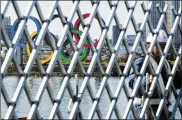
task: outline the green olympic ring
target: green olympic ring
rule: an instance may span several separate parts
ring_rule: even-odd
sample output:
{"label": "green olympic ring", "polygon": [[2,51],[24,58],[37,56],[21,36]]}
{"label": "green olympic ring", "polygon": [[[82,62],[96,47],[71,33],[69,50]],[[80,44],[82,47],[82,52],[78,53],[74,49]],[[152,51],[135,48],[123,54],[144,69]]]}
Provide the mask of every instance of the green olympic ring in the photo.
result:
{"label": "green olympic ring", "polygon": [[[59,55],[63,62],[68,64],[71,63],[71,59],[67,58],[67,57],[62,50],[60,53],[59,51]],[[84,48],[82,55],[81,54],[80,58],[81,61],[85,60],[90,50],[89,48]],[[78,30],[74,30],[74,29],[70,31],[73,33],[75,33],[81,36],[82,34],[82,32]],[[88,40],[85,40],[85,43],[88,44],[89,43]]]}

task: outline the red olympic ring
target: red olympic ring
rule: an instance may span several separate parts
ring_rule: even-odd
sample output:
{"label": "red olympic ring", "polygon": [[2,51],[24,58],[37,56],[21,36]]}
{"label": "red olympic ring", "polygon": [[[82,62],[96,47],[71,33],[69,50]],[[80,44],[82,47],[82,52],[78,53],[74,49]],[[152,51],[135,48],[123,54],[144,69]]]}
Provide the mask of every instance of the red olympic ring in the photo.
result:
{"label": "red olympic ring", "polygon": [[[75,23],[74,25],[74,29],[77,30],[80,24],[80,20],[81,22],[80,18],[78,18]],[[75,33],[73,34],[77,42],[79,42],[80,38],[79,39],[78,34]],[[86,18],[90,16],[90,13],[87,13],[82,15],[84,19],[85,18]],[[98,44],[99,40],[97,39],[94,43],[94,47],[96,47]],[[85,49],[86,48],[90,48],[91,47],[90,44],[84,44]],[[98,19],[97,18],[96,15],[94,18]]]}

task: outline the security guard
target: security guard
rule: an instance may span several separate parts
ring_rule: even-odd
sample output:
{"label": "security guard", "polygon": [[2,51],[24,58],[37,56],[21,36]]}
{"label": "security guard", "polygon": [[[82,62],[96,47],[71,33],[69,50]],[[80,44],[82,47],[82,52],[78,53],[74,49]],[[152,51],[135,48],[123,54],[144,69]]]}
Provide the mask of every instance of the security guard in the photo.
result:
{"label": "security guard", "polygon": [[[150,57],[150,61],[146,70],[146,74],[143,78],[141,82],[142,86],[147,90],[150,86],[153,80],[154,75],[160,61],[160,56],[158,48],[156,44],[155,45],[152,51],[152,55]],[[171,71],[171,66],[167,60],[165,60],[164,65],[161,71],[161,75],[160,73],[157,81],[157,85],[161,92],[164,93],[167,82],[169,75],[167,70]],[[154,116],[156,112],[161,99],[160,98],[161,94],[157,91],[157,87],[155,87],[155,89],[153,93],[153,96],[151,97],[150,104],[153,110],[154,114]],[[139,116],[142,109],[142,104],[143,106],[144,101],[141,90],[141,88],[139,88],[139,90],[135,98],[134,97],[134,102],[133,102],[136,107],[136,112]],[[167,42],[167,35],[164,30],[160,30],[156,41],[158,42],[162,51],[163,51]],[[182,75],[178,69],[174,77],[173,81],[176,88],[177,89],[179,89],[181,86],[181,81]],[[128,78],[129,82],[129,86],[132,90],[133,89],[135,84],[136,78],[133,68],[132,70],[131,68],[130,73]],[[134,62],[139,72],[144,62],[144,56],[141,56],[141,57],[135,60],[135,62]],[[147,39],[148,46],[147,46],[148,48],[153,39],[153,35],[151,34],[150,33]],[[167,119],[165,116],[164,109],[161,114],[159,119]],[[167,106],[171,105],[169,100],[171,95],[169,94],[172,92],[169,92],[167,102]],[[129,119],[134,119],[134,116],[131,114],[129,114]]]}

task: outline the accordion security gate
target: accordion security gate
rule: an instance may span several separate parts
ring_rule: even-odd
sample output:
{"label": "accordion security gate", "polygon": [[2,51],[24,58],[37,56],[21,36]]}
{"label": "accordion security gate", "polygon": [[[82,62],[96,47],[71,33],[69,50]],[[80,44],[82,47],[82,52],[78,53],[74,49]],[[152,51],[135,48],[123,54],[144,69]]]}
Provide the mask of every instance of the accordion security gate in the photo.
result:
{"label": "accordion security gate", "polygon": [[[84,18],[81,14],[79,5],[80,1],[74,1],[72,9],[67,19],[63,15],[62,9],[58,3],[60,1],[53,1],[48,15],[45,19],[40,8],[40,3],[36,1],[29,1],[29,5],[24,13],[22,15],[17,4],[18,1],[4,1],[1,11],[2,21],[4,20],[5,15],[10,3],[11,2],[20,21],[17,31],[12,41],[10,41],[4,27],[1,27],[1,32],[8,49],[7,53],[1,67],[1,79],[3,80],[6,75],[7,77],[7,70],[11,61],[13,61],[18,71],[20,77],[18,85],[11,99],[7,98],[7,94],[2,83],[2,94],[6,102],[8,109],[5,115],[4,119],[17,118],[15,110],[16,104],[23,89],[24,89],[29,100],[31,107],[26,119],[31,119],[35,116],[40,119],[38,108],[40,100],[44,91],[47,90],[53,105],[50,114],[48,118],[53,120],[56,114],[59,119],[63,119],[62,112],[58,107],[59,107],[61,100],[66,89],[67,89],[71,97],[75,95],[69,81],[73,73],[75,65],[79,64],[82,74],[84,74],[84,78],[75,100],[68,119],[74,119],[80,110],[80,104],[84,94],[83,94],[87,89],[92,100],[92,106],[88,114],[87,118],[91,120],[96,113],[99,119],[109,119],[114,112],[118,119],[126,119],[130,111],[132,111],[135,118],[144,118],[147,110],[151,110],[151,113],[153,112],[149,103],[154,90],[157,86],[158,77],[163,66],[166,68],[165,64],[163,64],[170,48],[174,51],[176,57],[172,69],[168,71],[169,75],[167,84],[164,92],[157,91],[162,94],[161,100],[156,114],[151,114],[150,116],[158,119],[163,109],[165,113],[168,117],[168,112],[166,104],[166,97],[170,88],[176,99],[171,118],[174,117],[177,107],[182,115],[182,107],[180,103],[181,95],[181,90],[178,94],[173,84],[173,78],[177,68],[181,62],[181,45],[177,52],[173,42],[175,33],[178,28],[182,35],[181,20],[181,7],[177,10],[173,9],[173,13],[175,16],[175,20],[170,31],[167,28],[165,17],[169,8],[167,4],[162,8],[158,5],[158,11],[160,14],[160,18],[156,28],[154,29],[149,18],[153,4],[152,0],[147,7],[142,3],[142,7],[144,14],[144,18],[139,28],[137,25],[133,15],[137,2],[135,0],[131,6],[127,1],[124,2],[128,12],[127,18],[125,20],[125,24],[121,26],[118,18],[122,16],[117,15],[116,12],[120,1],[108,2],[110,9],[109,16],[105,24],[102,20],[98,9],[100,1],[90,1],[93,6],[87,21],[84,21]],[[152,50],[156,41],[158,45],[161,56],[160,62],[158,66],[151,86],[148,92],[143,91],[143,94],[147,94],[140,117],[135,112],[133,102],[140,85],[142,79],[148,65]],[[50,22],[53,18],[54,13],[56,9],[63,25],[63,32],[56,45],[50,40],[50,44],[53,54],[46,70],[44,68],[39,58],[38,51],[46,33],[51,40],[51,35],[48,28]],[[26,36],[26,40],[30,43],[32,50],[27,63],[24,69],[17,63],[17,59],[14,56],[14,52],[20,39],[23,34]],[[35,60],[42,76],[42,81],[35,98],[32,98],[28,88],[25,84]],[[33,8],[35,7],[42,23],[42,26],[40,30],[35,43],[31,39],[26,26],[27,21]],[[48,82],[53,72],[56,62],[60,66],[60,70],[64,78],[59,91],[56,97],[53,96]],[[61,59],[59,59],[59,53],[63,46],[64,41],[67,36],[70,39],[70,43],[74,51],[72,59],[67,70],[66,69]],[[73,20],[75,13],[79,16],[83,30],[80,40],[77,45],[74,45],[69,27]],[[86,38],[87,38],[93,53],[93,56],[87,70],[85,69],[83,64],[79,57]],[[103,75],[100,86],[95,96],[90,85],[89,81],[96,65],[97,65]],[[98,44],[95,47],[89,33],[89,30],[96,15],[99,22],[99,26],[102,31]],[[112,20],[114,20],[120,31],[116,45],[113,48],[109,41],[107,34]],[[108,46],[111,53],[111,56],[108,64],[106,70],[103,69],[101,60],[99,58],[102,49],[104,45],[104,41],[108,42]],[[117,52],[122,44],[125,46],[129,55],[123,71],[120,68],[117,59]],[[133,64],[135,52],[138,45],[140,45],[145,56],[144,63],[140,71],[137,71],[135,64]],[[124,38],[130,21],[131,21],[137,34],[132,48],[130,50],[125,38]],[[133,67],[137,75],[136,79],[136,83],[130,96],[125,81],[127,79],[127,75],[131,67]],[[164,26],[168,34],[168,40],[164,52],[162,52],[156,39],[162,26]],[[109,96],[110,102],[109,108],[105,116],[102,116],[100,107],[99,106],[100,100],[104,90],[105,88]],[[149,27],[149,31],[154,35],[153,41],[148,50],[140,39],[147,24]],[[122,117],[116,104],[120,94],[123,89],[127,97],[128,103],[123,116]],[[111,77],[113,66],[116,66],[116,70],[119,78],[119,82],[114,93],[113,95],[108,84],[108,78]]]}

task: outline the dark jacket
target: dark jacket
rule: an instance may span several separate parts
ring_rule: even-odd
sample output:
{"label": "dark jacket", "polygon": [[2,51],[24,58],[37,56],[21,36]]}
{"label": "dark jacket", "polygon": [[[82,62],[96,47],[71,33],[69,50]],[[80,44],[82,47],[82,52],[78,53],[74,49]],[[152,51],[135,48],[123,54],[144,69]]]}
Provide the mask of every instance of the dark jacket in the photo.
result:
{"label": "dark jacket", "polygon": [[[179,66],[176,71],[176,74],[174,75],[173,82],[176,89],[180,89],[180,88],[182,84],[182,73],[179,68]],[[128,78],[127,79],[129,80],[128,84],[129,82],[129,86],[132,90],[134,86],[134,84],[136,79],[135,78],[136,76],[134,72],[133,68],[131,68],[129,74]],[[134,61],[135,64],[138,71],[140,71],[140,70],[142,66],[144,61],[144,57],[143,56],[139,58]],[[164,65],[161,71],[161,75],[163,79],[163,81],[166,87],[167,82],[169,77],[165,68],[164,69]],[[146,83],[146,76],[144,76],[141,82],[141,83],[144,87],[145,89]],[[138,91],[136,96],[138,97],[142,97],[142,94],[140,89],[139,87],[139,91]],[[153,98],[159,97],[157,96],[158,95],[154,93],[158,93],[157,92],[156,88],[154,91]],[[157,63],[158,65],[160,61],[160,58],[156,58],[158,57],[154,58]],[[146,71],[147,72],[151,74],[151,72],[147,66]],[[173,65],[168,62],[171,68],[171,70]],[[144,75],[146,75],[145,73]]]}

